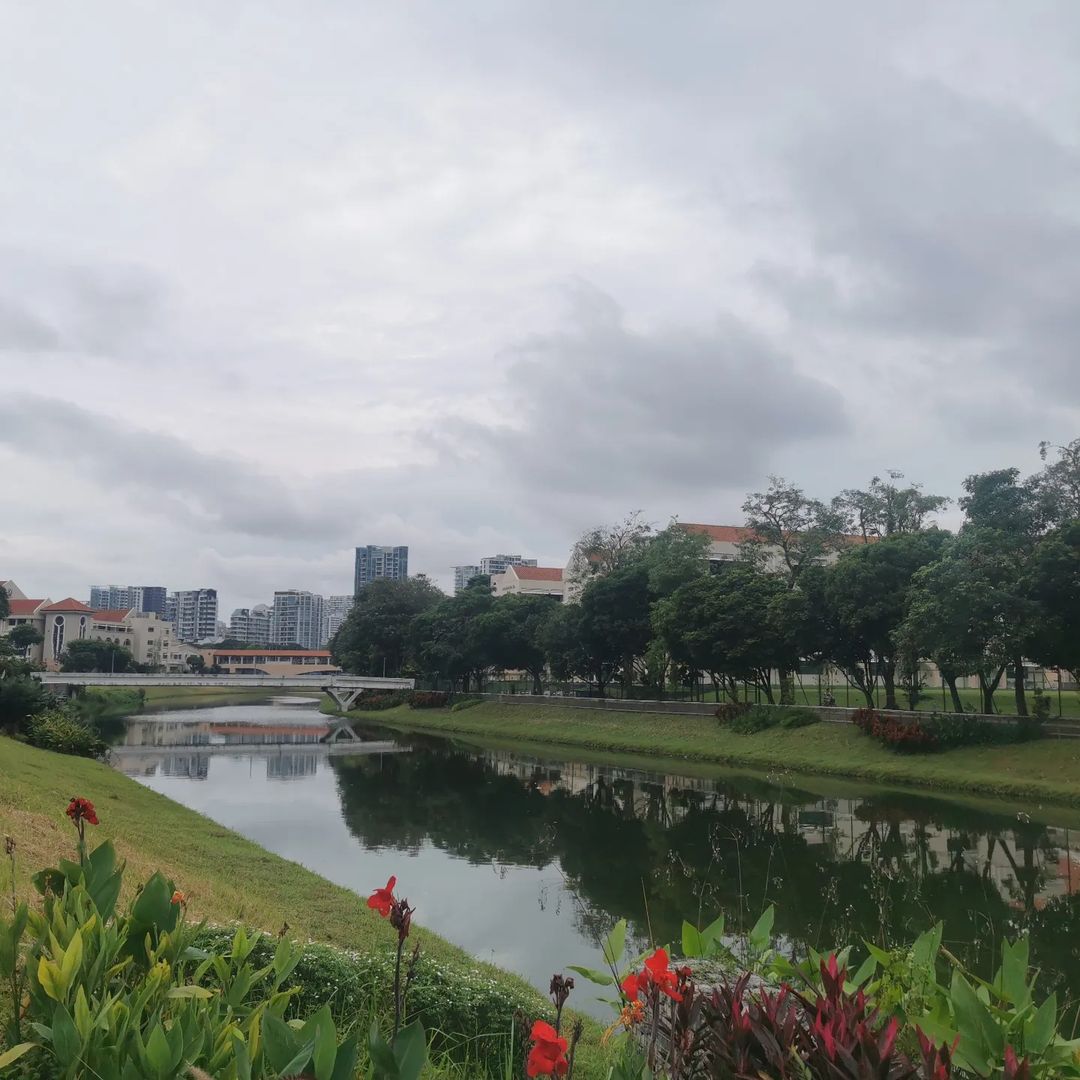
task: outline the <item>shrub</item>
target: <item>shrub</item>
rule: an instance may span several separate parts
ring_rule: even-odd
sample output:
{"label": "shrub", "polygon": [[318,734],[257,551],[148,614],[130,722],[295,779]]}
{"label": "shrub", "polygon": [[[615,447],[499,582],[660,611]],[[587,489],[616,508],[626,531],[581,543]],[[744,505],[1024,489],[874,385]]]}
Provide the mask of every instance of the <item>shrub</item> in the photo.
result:
{"label": "shrub", "polygon": [[1036,717],[1023,718],[1015,723],[993,723],[968,714],[943,714],[935,712],[924,718],[902,717],[862,707],[853,714],[852,719],[862,732],[875,738],[890,748],[908,752],[927,752],[968,746],[1002,744],[1037,738],[1041,735],[1042,721]]}
{"label": "shrub", "polygon": [[407,703],[410,696],[410,691],[392,691],[382,693],[362,694],[356,699],[351,711],[380,711],[398,707]]}
{"label": "shrub", "polygon": [[770,728],[778,724],[780,718],[779,711],[775,707],[764,705],[752,705],[731,720],[728,725],[729,729],[737,734],[750,735]]}
{"label": "shrub", "polygon": [[[718,718],[725,722],[730,730],[738,734],[750,735],[774,727],[793,729],[816,723],[821,719],[812,709],[789,706],[755,705],[729,703],[718,708],[717,713]],[[727,710],[723,716],[721,710]]]}
{"label": "shrub", "polygon": [[719,704],[715,712],[717,719],[724,723],[728,723],[745,714],[750,708],[749,703],[743,702],[733,702],[730,701]]}
{"label": "shrub", "polygon": [[62,708],[54,708],[31,717],[27,726],[27,741],[38,747],[60,753],[93,758],[100,758],[107,752],[107,745],[94,729],[75,718]]}
{"label": "shrub", "polygon": [[455,712],[471,708],[482,703],[483,699],[479,697],[467,697],[455,701],[451,708],[451,712]]}
{"label": "shrub", "polygon": [[414,709],[423,709],[444,708],[448,705],[449,696],[446,692],[434,691],[415,691],[410,694],[408,702],[409,706]]}
{"label": "shrub", "polygon": [[779,726],[786,729],[795,729],[811,725],[820,722],[820,716],[813,709],[798,707],[785,707],[780,710]]}

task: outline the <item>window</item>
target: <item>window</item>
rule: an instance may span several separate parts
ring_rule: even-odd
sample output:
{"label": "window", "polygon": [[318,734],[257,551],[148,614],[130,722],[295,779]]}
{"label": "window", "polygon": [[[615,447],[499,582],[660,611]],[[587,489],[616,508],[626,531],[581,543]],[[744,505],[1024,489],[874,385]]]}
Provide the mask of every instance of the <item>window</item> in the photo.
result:
{"label": "window", "polygon": [[54,657],[59,658],[63,651],[65,634],[65,621],[63,615],[58,615],[54,617],[54,623],[52,635],[52,651]]}
{"label": "window", "polygon": [[85,639],[87,631],[87,619],[85,615],[80,617],[79,632],[79,640]]}

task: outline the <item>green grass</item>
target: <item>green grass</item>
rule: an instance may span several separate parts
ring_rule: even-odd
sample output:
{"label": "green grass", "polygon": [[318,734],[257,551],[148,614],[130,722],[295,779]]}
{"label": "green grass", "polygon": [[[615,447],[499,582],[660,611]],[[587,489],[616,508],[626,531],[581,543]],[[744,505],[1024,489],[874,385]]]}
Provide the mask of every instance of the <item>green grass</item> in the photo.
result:
{"label": "green grass", "polygon": [[273,697],[288,695],[289,690],[201,687],[175,687],[162,686],[145,688],[145,709],[195,708],[234,704],[250,704],[269,701]]}
{"label": "green grass", "polygon": [[[74,833],[64,811],[71,796],[78,794],[94,801],[102,825],[92,830],[95,843],[109,837],[127,863],[126,887],[129,891],[158,868],[175,880],[188,897],[192,917],[222,924],[234,922],[276,933],[286,921],[294,937],[360,951],[389,947],[396,938],[388,924],[367,910],[362,897],[272,853],[98,762],[53,754],[0,736],[0,833],[13,837],[17,845],[15,887],[20,895],[31,896],[30,874],[62,857],[72,858]],[[429,957],[485,974],[530,994],[540,1004],[540,997],[519,977],[478,961],[440,937],[417,926],[414,933]],[[605,1076],[596,1023],[589,1023],[582,1049],[583,1078]],[[0,879],[6,892],[6,872]]]}
{"label": "green grass", "polygon": [[712,716],[605,712],[563,706],[488,702],[465,711],[396,709],[378,713],[353,712],[353,719],[444,734],[461,733],[485,738],[520,739],[535,743],[804,772],[858,778],[879,783],[920,786],[948,792],[1016,799],[1043,799],[1080,806],[1080,739],[1048,739],[1030,743],[963,748],[934,754],[904,755],[887,749],[849,725],[825,723],[795,730],[769,729],[749,736],[725,730]]}

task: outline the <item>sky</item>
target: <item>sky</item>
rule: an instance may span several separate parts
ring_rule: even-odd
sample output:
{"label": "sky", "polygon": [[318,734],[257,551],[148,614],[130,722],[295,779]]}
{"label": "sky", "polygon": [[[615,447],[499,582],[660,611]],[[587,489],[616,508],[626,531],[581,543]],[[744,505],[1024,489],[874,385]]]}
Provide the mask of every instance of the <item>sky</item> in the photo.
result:
{"label": "sky", "polygon": [[1066,443],[1080,431],[1080,4],[1041,2],[649,3],[621,0],[184,3],[0,3],[0,574],[33,595],[86,597],[91,583],[217,587],[223,609],[269,601],[275,587],[350,592],[355,544],[409,544],[411,568],[450,586],[452,565],[507,551],[562,566],[577,535],[639,509],[649,521],[741,522],[743,497],[777,474],[823,499],[893,468],[935,493],[956,496],[966,474],[1010,465],[1037,470],[1039,440]]}

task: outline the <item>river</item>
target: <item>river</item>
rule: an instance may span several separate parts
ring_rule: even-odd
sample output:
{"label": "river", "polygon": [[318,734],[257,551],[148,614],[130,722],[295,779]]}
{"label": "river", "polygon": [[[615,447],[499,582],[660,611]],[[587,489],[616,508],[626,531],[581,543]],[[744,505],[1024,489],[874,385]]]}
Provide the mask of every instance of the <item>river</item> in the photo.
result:
{"label": "river", "polygon": [[490,747],[422,736],[396,736],[372,725],[354,754],[318,743],[328,723],[312,700],[282,698],[272,703],[171,711],[132,717],[113,753],[114,765],[136,780],[363,896],[395,874],[422,923],[477,956],[520,974],[541,989],[567,964],[602,967],[596,936],[626,916],[638,943],[679,941],[682,917],[707,921],[723,910],[732,929],[751,925],[765,903],[775,903],[777,937],[789,950],[859,941],[901,943],[942,918],[947,946],[979,970],[988,971],[1004,937],[1030,930],[1034,962],[1043,966],[1042,986],[1080,995],[1080,814],[1070,809],[958,800],[840,780],[779,773],[765,775],[706,766],[525,746]]}

